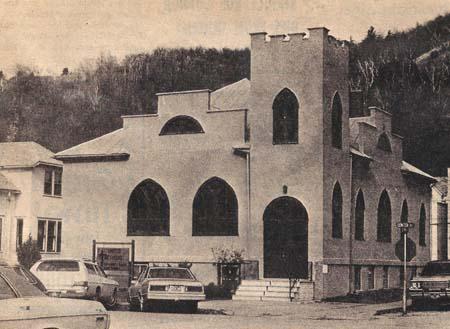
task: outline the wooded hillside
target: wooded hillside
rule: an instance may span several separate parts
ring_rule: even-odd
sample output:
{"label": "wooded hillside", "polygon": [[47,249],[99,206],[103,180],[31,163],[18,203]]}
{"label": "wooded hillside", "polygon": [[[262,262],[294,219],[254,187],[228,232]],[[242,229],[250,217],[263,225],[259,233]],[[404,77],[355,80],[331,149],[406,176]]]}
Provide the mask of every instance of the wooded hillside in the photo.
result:
{"label": "wooded hillside", "polygon": [[[56,152],[121,127],[120,115],[155,112],[156,100],[154,94],[158,92],[208,88],[213,90],[246,77],[250,75],[250,53],[248,49],[202,49],[157,49],[151,53],[130,55],[120,62],[112,56],[102,56],[94,63],[87,63],[75,69],[65,69],[59,77],[42,76],[26,67],[18,67],[16,74],[9,78],[0,73],[0,141],[18,141],[33,140]],[[392,113],[394,129],[405,138],[404,156],[406,160],[436,175],[443,175],[450,164],[450,13],[407,31],[389,32],[385,35],[378,34],[372,26],[361,43],[350,42],[351,51],[350,66],[352,88],[362,90],[365,106],[378,105]]]}

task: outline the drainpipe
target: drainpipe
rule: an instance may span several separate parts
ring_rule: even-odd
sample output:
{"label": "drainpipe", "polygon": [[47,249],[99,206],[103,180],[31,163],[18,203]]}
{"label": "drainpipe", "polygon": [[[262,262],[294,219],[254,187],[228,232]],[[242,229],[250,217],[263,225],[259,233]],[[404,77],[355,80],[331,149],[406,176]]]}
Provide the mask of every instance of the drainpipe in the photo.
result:
{"label": "drainpipe", "polygon": [[353,253],[352,255],[353,245],[352,241],[353,237],[353,225],[352,221],[353,215],[353,197],[352,176],[352,166],[353,162],[352,161],[352,156],[350,152],[350,196],[351,196],[350,200],[350,204],[349,231],[349,283],[349,287],[348,292],[352,294],[352,288],[353,278],[352,274],[353,266]]}
{"label": "drainpipe", "polygon": [[250,255],[250,243],[251,221],[251,194],[250,181],[251,183],[250,176],[250,153],[251,152],[247,151],[245,152],[246,156],[246,174],[247,196],[247,229],[246,236],[247,254]]}

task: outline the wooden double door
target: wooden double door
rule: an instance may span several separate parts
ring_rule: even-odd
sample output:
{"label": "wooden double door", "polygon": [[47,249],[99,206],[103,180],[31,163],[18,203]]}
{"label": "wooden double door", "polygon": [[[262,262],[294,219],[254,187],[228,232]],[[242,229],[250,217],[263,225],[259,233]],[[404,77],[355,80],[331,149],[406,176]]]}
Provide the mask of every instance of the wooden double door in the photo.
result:
{"label": "wooden double door", "polygon": [[263,215],[264,225],[264,278],[308,278],[308,216],[305,208],[300,201],[291,197],[281,197],[272,201],[267,207]]}

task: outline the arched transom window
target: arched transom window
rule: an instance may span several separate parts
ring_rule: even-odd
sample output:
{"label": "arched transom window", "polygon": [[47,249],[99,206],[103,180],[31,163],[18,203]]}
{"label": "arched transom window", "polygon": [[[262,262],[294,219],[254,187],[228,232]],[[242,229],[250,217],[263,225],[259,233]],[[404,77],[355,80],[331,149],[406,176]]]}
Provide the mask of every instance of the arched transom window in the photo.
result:
{"label": "arched transom window", "polygon": [[381,195],[379,200],[377,218],[377,241],[384,242],[391,242],[391,204],[389,196],[386,190],[384,190]]}
{"label": "arched transom window", "polygon": [[180,115],[172,118],[164,125],[159,135],[167,135],[188,134],[193,134],[204,133],[203,129],[199,122],[193,118],[189,116]]}
{"label": "arched transom window", "polygon": [[273,103],[273,144],[287,144],[298,143],[298,114],[299,104],[297,98],[292,91],[286,88],[279,92]]}
{"label": "arched transom window", "polygon": [[192,231],[194,236],[233,236],[238,235],[238,202],[234,191],[225,181],[217,177],[213,177],[207,181],[200,187],[195,196],[193,204],[193,224]]}
{"label": "arched transom window", "polygon": [[166,193],[162,187],[152,180],[148,179],[139,184],[132,192],[129,199],[128,204],[127,232],[129,236],[154,236],[159,235],[164,236],[169,235],[169,218],[170,212],[169,201]]}
{"label": "arched transom window", "polygon": [[332,237],[335,238],[342,238],[343,236],[342,221],[342,203],[343,205],[342,191],[339,183],[337,182],[334,187],[332,199]]}
{"label": "arched transom window", "polygon": [[340,94],[336,92],[335,96],[333,97],[332,112],[332,145],[333,147],[341,149],[342,147],[342,107],[341,100],[339,95]]}

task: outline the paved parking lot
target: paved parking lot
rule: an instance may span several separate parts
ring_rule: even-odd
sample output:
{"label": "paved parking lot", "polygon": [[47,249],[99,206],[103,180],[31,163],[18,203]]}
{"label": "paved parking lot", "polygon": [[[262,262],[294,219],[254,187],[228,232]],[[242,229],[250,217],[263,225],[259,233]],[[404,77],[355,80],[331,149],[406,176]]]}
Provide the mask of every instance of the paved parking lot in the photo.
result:
{"label": "paved parking lot", "polygon": [[291,303],[256,302],[228,301],[209,301],[201,303],[198,314],[187,314],[152,312],[148,313],[117,311],[111,312],[112,324],[111,329],[134,328],[169,328],[186,329],[193,328],[197,329],[208,328],[220,329],[225,328],[229,329],[250,328],[260,329],[273,328],[279,329],[284,328],[294,329],[303,328],[385,328],[429,328],[448,327],[450,323],[450,311],[446,308],[432,308],[427,310],[411,311],[405,316],[401,316],[401,303],[373,304],[327,303],[309,303],[305,304]]}

